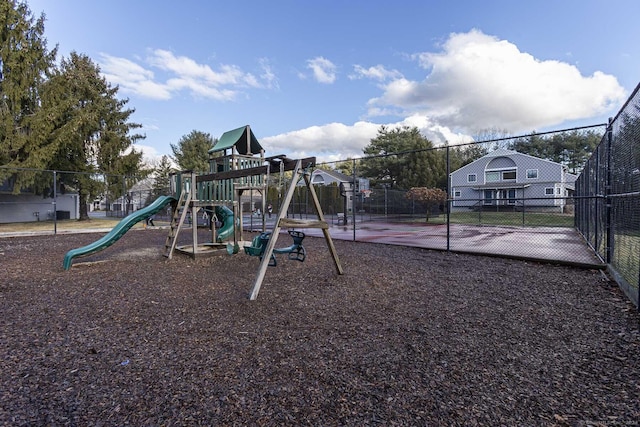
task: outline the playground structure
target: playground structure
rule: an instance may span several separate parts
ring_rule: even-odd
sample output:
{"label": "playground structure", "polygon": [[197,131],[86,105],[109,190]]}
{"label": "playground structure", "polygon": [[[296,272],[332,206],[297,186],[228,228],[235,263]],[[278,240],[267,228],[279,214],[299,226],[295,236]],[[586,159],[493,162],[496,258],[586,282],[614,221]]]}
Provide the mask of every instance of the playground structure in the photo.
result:
{"label": "playground structure", "polygon": [[[241,201],[243,192],[257,192],[262,195],[263,213],[269,167],[264,168],[265,162],[264,151],[248,125],[224,133],[214,146],[209,151],[209,174],[199,175],[191,171],[184,171],[171,175],[171,193],[178,201],[173,210],[169,232],[165,245],[165,256],[171,259],[175,250],[194,257],[229,246],[230,252],[237,253],[242,240],[242,229],[243,207]],[[198,242],[197,219],[202,211],[211,221],[211,241],[203,243]],[[177,246],[178,236],[188,222],[192,222],[192,245]],[[216,218],[222,225],[218,230],[215,226]],[[263,217],[262,226],[264,231],[265,222]],[[228,244],[223,242],[232,239]]]}
{"label": "playground structure", "polygon": [[[304,233],[293,229],[318,228],[322,230],[338,274],[344,274],[317,196],[310,179],[310,170],[316,163],[315,157],[294,160],[282,155],[270,157],[264,157],[264,151],[248,125],[224,133],[209,152],[209,173],[199,175],[192,171],[184,171],[171,175],[171,195],[159,197],[153,204],[126,217],[107,235],[90,245],[69,251],[65,256],[63,267],[68,270],[74,257],[90,255],[111,245],[136,223],[152,216],[169,204],[172,210],[169,231],[165,243],[165,256],[170,260],[175,251],[194,257],[226,248],[229,254],[238,253],[242,244],[246,254],[260,256],[261,261],[250,297],[251,301],[256,299],[268,267],[276,265],[274,253],[288,254],[289,258],[303,262],[307,254],[302,245]],[[271,171],[279,171],[282,180],[285,172],[292,171],[290,185],[282,201],[273,230],[269,233],[265,232],[265,218],[262,214],[262,233],[248,246],[243,238],[243,217],[242,194],[248,191],[261,193],[262,212],[265,212],[267,185]],[[286,217],[296,187],[302,178],[317,213],[317,220],[297,220]],[[211,238],[209,242],[198,242],[198,215],[205,212],[210,221]],[[282,227],[287,229],[294,242],[290,247],[275,248]],[[190,225],[191,230],[191,244],[178,246],[178,237]],[[219,222],[221,226],[217,229],[214,224]]]}

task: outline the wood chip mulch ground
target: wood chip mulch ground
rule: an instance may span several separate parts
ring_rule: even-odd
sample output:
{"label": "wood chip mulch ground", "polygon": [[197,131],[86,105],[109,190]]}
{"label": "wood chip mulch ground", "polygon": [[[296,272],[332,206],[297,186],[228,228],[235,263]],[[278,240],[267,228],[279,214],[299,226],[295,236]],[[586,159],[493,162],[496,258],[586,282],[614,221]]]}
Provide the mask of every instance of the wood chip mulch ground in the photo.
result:
{"label": "wood chip mulch ground", "polygon": [[[505,426],[602,426],[637,425],[640,418],[640,340],[638,311],[601,271],[395,246],[335,241],[345,274],[337,275],[324,240],[306,237],[307,260],[303,263],[278,258],[278,266],[269,269],[256,302],[247,300],[260,262],[254,257],[224,252],[196,260],[180,254],[169,260],[162,256],[166,230],[131,230],[110,248],[89,257],[76,259],[68,272],[61,267],[65,252],[98,239],[100,234],[19,237],[0,239],[0,425],[37,426],[311,425],[316,426],[416,425]],[[277,243],[287,244],[285,235]]]}

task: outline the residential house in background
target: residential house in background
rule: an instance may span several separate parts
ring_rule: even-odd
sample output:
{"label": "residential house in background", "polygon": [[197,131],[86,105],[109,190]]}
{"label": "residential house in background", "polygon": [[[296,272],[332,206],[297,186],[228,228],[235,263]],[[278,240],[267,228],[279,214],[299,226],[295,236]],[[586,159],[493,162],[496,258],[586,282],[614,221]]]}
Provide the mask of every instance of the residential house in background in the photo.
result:
{"label": "residential house in background", "polygon": [[[334,170],[316,169],[311,174],[310,180],[312,185],[330,185],[334,184],[338,186],[344,198],[344,210],[343,214],[351,214],[353,210],[353,206],[354,198],[353,200],[354,181],[353,177]],[[299,183],[300,186],[303,183]]]}
{"label": "residential house in background", "polygon": [[353,183],[353,177],[334,170],[316,169],[311,173],[311,183],[319,185],[329,185],[336,182],[336,185],[340,185],[340,183]]}
{"label": "residential house in background", "polygon": [[0,183],[0,223],[25,222],[33,222],[57,219],[77,219],[79,215],[79,198],[78,193],[67,188],[61,183],[57,183],[57,189],[54,199],[53,189],[46,195],[36,195],[30,190],[25,189],[18,194],[13,194],[14,182],[11,177],[5,181]]}
{"label": "residential house in background", "polygon": [[[151,196],[154,188],[155,178],[149,177],[134,184],[128,189],[126,194],[113,200],[109,200],[103,195],[95,199],[93,203],[89,206],[89,211],[99,210],[107,210],[108,216],[123,217],[146,206],[152,202]],[[110,209],[107,209],[107,202]]]}
{"label": "residential house in background", "polygon": [[563,164],[505,149],[498,149],[451,173],[450,180],[452,195],[452,211],[493,208],[497,209],[508,208],[519,210],[525,209],[533,211],[564,212],[572,203],[569,198],[573,196],[577,176],[569,173]]}

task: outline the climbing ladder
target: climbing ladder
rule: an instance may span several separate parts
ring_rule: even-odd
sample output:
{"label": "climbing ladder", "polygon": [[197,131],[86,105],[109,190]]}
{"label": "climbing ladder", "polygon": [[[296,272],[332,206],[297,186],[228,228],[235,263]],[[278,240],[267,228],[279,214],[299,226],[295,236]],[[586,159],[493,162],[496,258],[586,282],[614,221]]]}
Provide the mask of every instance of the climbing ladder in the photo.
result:
{"label": "climbing ladder", "polygon": [[191,195],[191,191],[186,191],[183,189],[177,204],[173,210],[173,212],[170,224],[170,229],[165,242],[165,257],[171,259],[177,243],[179,232],[185,221],[188,209],[190,205],[192,196]]}

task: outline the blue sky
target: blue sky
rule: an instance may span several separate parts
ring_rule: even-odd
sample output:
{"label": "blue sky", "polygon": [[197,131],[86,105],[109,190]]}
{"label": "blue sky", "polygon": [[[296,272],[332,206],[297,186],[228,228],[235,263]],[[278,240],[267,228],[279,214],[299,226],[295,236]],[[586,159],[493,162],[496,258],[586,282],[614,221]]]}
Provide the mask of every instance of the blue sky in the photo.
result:
{"label": "blue sky", "polygon": [[291,157],[316,156],[320,162],[362,156],[362,151],[381,126],[413,125],[436,144],[465,142],[491,128],[517,134],[601,123],[615,115],[640,80],[640,52],[636,46],[640,36],[640,2],[633,0],[440,1],[320,0],[184,1],[142,0],[26,0],[33,14],[46,13],[45,35],[50,46],[59,45],[59,59],[73,51],[91,56],[111,84],[119,86],[119,96],[130,99],[128,106],[136,110],[131,120],[142,125],[147,138],[137,144],[150,160],[171,152],[170,145],[194,129],[219,137],[225,131],[249,124],[268,155],[285,154]]}

